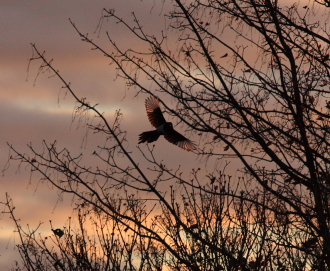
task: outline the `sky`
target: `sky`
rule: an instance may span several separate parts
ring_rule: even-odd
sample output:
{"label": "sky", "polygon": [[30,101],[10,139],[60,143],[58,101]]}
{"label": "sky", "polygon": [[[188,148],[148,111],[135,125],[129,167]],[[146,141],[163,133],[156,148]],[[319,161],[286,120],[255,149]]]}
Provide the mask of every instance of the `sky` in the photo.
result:
{"label": "sky", "polygon": [[[58,202],[58,196],[55,190],[46,183],[39,182],[37,178],[30,178],[29,170],[13,162],[7,163],[10,154],[8,144],[10,144],[23,153],[28,152],[27,144],[31,143],[36,148],[41,149],[43,139],[50,143],[57,140],[59,146],[67,147],[75,153],[86,152],[97,145],[90,136],[88,148],[83,143],[84,130],[71,121],[75,102],[62,90],[59,80],[47,74],[42,74],[35,80],[40,62],[29,63],[32,53],[31,43],[35,44],[40,51],[45,51],[46,57],[53,60],[54,65],[71,85],[79,97],[86,97],[91,104],[99,103],[98,107],[111,122],[116,109],[120,109],[123,114],[122,128],[128,131],[129,147],[138,158],[137,142],[139,132],[152,129],[145,114],[144,100],[147,96],[134,97],[136,91],[127,89],[124,82],[116,78],[114,67],[109,65],[110,61],[101,54],[92,50],[88,44],[83,42],[69,22],[69,17],[83,33],[87,33],[97,41],[106,46],[105,31],[109,32],[123,46],[130,44],[126,34],[119,28],[105,22],[100,33],[96,30],[104,8],[113,8],[124,18],[131,19],[132,10],[146,23],[146,30],[156,31],[164,27],[164,20],[159,15],[164,7],[154,8],[154,1],[109,0],[52,1],[36,0],[32,1],[0,0],[1,37],[0,42],[0,121],[1,125],[0,142],[0,168],[7,170],[0,176],[0,202],[5,202],[6,192],[14,202],[16,216],[23,227],[36,228],[40,221],[44,223],[40,229],[43,234],[51,234],[50,219],[55,229],[63,226],[71,213],[72,207],[69,201]],[[14,224],[9,218],[8,214],[2,213],[0,219],[0,271],[13,267],[14,260],[20,260],[14,249],[19,242],[18,237],[14,232]],[[187,156],[188,153],[166,142],[162,139],[157,147],[165,151],[159,158],[171,163],[184,160],[192,167],[198,163],[196,156]]]}
{"label": "sky", "polygon": [[[98,137],[89,136],[87,145],[82,144],[85,135],[84,128],[78,128],[76,123],[72,123],[72,117],[75,104],[72,98],[64,92],[58,79],[47,74],[41,74],[35,81],[40,62],[28,62],[32,55],[31,43],[35,44],[40,51],[45,51],[46,57],[53,60],[53,65],[71,85],[78,97],[86,97],[91,104],[99,103],[98,108],[112,122],[116,110],[120,109],[123,114],[122,129],[127,130],[128,144],[130,150],[136,159],[142,159],[136,147],[139,133],[152,129],[145,112],[144,100],[147,96],[135,97],[136,90],[128,89],[124,82],[116,77],[115,71],[109,60],[82,41],[70,23],[69,17],[82,33],[86,33],[105,48],[111,47],[105,37],[105,30],[109,32],[119,45],[125,48],[132,46],[130,36],[119,26],[105,21],[99,33],[98,27],[103,8],[115,9],[117,14],[126,19],[132,20],[131,12],[134,11],[148,33],[158,33],[165,25],[166,21],[161,13],[166,10],[168,1],[163,5],[155,5],[157,0],[91,0],[68,1],[62,0],[50,1],[40,0],[26,1],[12,0],[8,1],[0,0],[0,18],[1,28],[0,51],[0,122],[1,126],[0,139],[0,169],[7,168],[0,178],[0,202],[4,202],[7,192],[16,207],[15,213],[23,227],[36,228],[40,222],[45,222],[40,229],[43,235],[51,234],[50,219],[55,229],[63,226],[72,212],[72,206],[69,199],[58,203],[58,194],[49,184],[40,182],[35,178],[31,179],[28,168],[21,167],[13,162],[7,163],[10,154],[8,144],[10,144],[23,153],[28,152],[27,144],[31,143],[36,149],[41,149],[43,140],[52,143],[55,139],[60,147],[67,147],[74,153],[85,152],[88,156],[98,144]],[[20,260],[13,247],[19,243],[18,236],[14,232],[14,224],[9,218],[8,214],[0,214],[0,270],[6,270],[13,267],[14,260]],[[175,165],[183,161],[191,168],[201,165],[198,157],[160,139],[156,146],[158,158],[171,165]]]}

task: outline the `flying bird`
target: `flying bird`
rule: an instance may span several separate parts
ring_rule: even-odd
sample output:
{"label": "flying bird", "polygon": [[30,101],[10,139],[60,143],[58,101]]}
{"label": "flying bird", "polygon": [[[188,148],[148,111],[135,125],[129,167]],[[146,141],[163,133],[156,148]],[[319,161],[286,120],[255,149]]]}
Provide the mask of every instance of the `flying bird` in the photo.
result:
{"label": "flying bird", "polygon": [[166,121],[160,108],[160,103],[158,99],[154,96],[150,96],[150,97],[146,99],[145,104],[146,109],[148,118],[150,122],[157,130],[143,132],[139,136],[139,144],[145,142],[150,143],[156,141],[160,135],[164,135],[165,139],[171,143],[176,145],[186,150],[191,151],[197,149],[194,143],[176,131],[175,131],[171,122],[166,122]]}

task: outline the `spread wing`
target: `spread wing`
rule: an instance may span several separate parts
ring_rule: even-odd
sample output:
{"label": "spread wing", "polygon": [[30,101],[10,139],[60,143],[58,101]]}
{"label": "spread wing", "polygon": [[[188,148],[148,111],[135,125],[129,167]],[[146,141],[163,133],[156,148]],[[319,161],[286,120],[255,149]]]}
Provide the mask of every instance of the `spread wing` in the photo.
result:
{"label": "spread wing", "polygon": [[148,118],[151,124],[156,128],[165,123],[166,123],[166,120],[165,120],[160,108],[160,104],[158,99],[154,96],[150,96],[150,97],[146,99],[145,104],[146,109]]}
{"label": "spread wing", "polygon": [[194,143],[190,140],[185,137],[176,131],[174,129],[173,131],[169,133],[164,135],[165,139],[167,140],[171,143],[176,145],[188,151],[192,151],[196,149],[196,147]]}

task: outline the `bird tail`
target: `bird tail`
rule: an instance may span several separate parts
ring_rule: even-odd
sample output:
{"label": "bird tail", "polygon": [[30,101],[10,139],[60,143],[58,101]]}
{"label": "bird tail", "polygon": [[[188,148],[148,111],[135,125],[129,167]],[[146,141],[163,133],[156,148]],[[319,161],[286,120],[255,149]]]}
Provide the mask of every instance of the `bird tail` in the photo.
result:
{"label": "bird tail", "polygon": [[156,131],[158,130],[153,130],[155,131],[150,131],[144,132],[139,135],[139,142],[138,142],[139,144],[142,143],[146,142],[149,143],[156,141],[159,138],[160,134]]}

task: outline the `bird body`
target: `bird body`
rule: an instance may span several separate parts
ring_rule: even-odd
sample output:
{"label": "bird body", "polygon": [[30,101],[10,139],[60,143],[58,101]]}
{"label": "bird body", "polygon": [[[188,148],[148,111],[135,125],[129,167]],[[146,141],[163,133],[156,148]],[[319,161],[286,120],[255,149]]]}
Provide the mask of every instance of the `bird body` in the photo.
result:
{"label": "bird body", "polygon": [[166,122],[159,105],[159,101],[156,97],[152,96],[147,98],[145,102],[147,113],[148,118],[150,122],[157,130],[143,132],[139,136],[139,144],[144,142],[150,143],[158,140],[160,135],[164,135],[165,139],[171,143],[176,145],[186,150],[191,151],[197,149],[194,143],[176,131],[175,131],[171,122]]}
{"label": "bird body", "polygon": [[156,129],[159,134],[164,135],[170,133],[172,130],[173,132],[173,126],[171,122],[167,122],[161,125]]}

